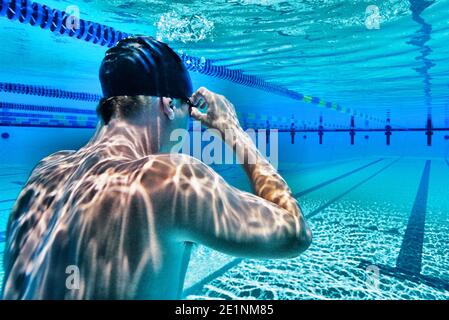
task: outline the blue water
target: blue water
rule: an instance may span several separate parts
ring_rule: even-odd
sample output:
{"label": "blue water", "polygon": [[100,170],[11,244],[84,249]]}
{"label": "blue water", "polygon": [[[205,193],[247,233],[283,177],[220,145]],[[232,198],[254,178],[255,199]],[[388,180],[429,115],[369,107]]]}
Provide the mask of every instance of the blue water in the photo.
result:
{"label": "blue water", "polygon": [[[448,78],[449,74],[448,19],[449,0],[335,1],[234,0],[176,1],[63,1],[49,0],[44,3],[61,11],[72,5],[78,6],[81,19],[94,21],[127,33],[153,35],[167,42],[179,53],[234,70],[234,74],[257,76],[278,89],[257,89],[253,83],[243,87],[231,77],[205,75],[201,65],[192,67],[191,74],[195,87],[204,86],[227,96],[235,105],[241,122],[256,128],[265,127],[268,120],[271,128],[289,129],[291,124],[306,132],[297,132],[292,145],[289,132],[279,133],[279,171],[290,185],[302,208],[314,234],[313,245],[298,258],[289,260],[264,260],[236,259],[200,246],[194,246],[184,286],[184,299],[224,298],[287,299],[449,299],[449,187],[449,131],[435,131],[428,147],[424,131],[393,132],[391,145],[387,147],[384,132],[369,129],[384,129],[388,117],[394,129],[423,129],[430,117],[434,128],[449,129]],[[106,47],[54,33],[0,16],[0,134],[0,256],[4,250],[5,232],[8,215],[33,166],[43,157],[58,150],[80,148],[94,132],[96,100],[73,98],[79,93],[99,96],[98,68]],[[216,169],[231,184],[249,191],[248,182],[239,167],[218,165]],[[354,128],[367,130],[356,134],[353,146],[348,132],[325,132],[320,145],[317,130],[320,125],[329,130],[350,128],[351,116],[354,120]],[[42,86],[69,93],[69,98],[30,94],[30,85],[41,90]],[[376,5],[380,14],[378,29],[367,26],[369,5]],[[2,89],[4,84],[20,84],[22,89]],[[279,85],[293,93],[279,95]],[[0,258],[0,283],[4,275]]]}

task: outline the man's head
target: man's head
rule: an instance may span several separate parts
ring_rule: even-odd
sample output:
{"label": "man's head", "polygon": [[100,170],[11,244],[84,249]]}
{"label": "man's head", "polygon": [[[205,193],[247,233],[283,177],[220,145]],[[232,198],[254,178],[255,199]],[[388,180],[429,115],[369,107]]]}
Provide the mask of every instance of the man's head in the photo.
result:
{"label": "man's head", "polygon": [[120,41],[112,48],[107,51],[100,68],[100,79],[104,97],[121,96],[132,96],[141,95],[172,98],[185,99],[189,98],[192,93],[192,86],[190,77],[185,67],[180,58],[169,46],[150,37],[131,37]]}
{"label": "man's head", "polygon": [[192,94],[192,84],[189,74],[180,58],[169,46],[150,37],[131,37],[120,41],[112,48],[107,51],[101,65],[99,74],[104,98],[101,101],[97,110],[104,124],[108,124],[111,119],[118,118],[138,123],[149,123],[147,117],[161,120],[163,115],[162,129],[168,130],[187,126],[189,115],[188,99]]}

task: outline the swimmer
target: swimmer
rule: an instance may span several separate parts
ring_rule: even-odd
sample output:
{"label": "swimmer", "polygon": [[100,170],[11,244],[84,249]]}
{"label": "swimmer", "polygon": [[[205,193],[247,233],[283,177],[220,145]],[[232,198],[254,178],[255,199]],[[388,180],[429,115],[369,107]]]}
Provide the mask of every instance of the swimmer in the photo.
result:
{"label": "swimmer", "polygon": [[[36,165],[18,198],[8,222],[4,264],[5,279],[1,294],[4,299],[178,299],[183,280],[181,276],[186,242],[198,243],[234,256],[253,258],[295,258],[311,244],[311,234],[301,211],[286,182],[260,154],[253,142],[240,126],[233,105],[224,97],[202,87],[193,94],[190,77],[181,60],[168,46],[149,37],[136,37],[123,40],[108,50],[100,68],[100,79],[104,96],[97,108],[99,120],[95,133],[85,146],[76,151],[60,151],[45,158]],[[235,138],[226,141],[244,163],[243,167],[254,189],[254,194],[235,189],[205,163],[186,155],[169,153],[177,142],[170,141],[170,134],[174,129],[187,128],[190,116],[217,130],[223,135],[230,130]],[[77,283],[67,283],[68,270],[78,270]],[[236,148],[237,144],[246,146],[246,152]],[[251,157],[257,161],[247,161]]]}

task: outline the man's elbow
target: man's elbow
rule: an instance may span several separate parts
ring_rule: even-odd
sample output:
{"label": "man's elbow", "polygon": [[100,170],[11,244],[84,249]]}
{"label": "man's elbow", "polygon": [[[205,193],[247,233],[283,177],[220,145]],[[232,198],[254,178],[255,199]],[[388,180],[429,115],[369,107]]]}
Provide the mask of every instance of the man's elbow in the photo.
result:
{"label": "man's elbow", "polygon": [[312,233],[310,229],[306,226],[305,227],[300,233],[293,236],[289,245],[286,251],[286,254],[288,258],[293,258],[298,256],[302,253],[309,248],[312,242]]}

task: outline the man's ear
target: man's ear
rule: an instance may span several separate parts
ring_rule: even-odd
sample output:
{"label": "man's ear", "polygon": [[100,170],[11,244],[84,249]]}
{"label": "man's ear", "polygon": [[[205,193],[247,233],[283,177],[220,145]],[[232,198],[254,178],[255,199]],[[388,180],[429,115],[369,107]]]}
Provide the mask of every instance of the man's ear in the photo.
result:
{"label": "man's ear", "polygon": [[174,109],[173,111],[174,103],[172,106],[172,99],[163,97],[159,99],[161,100],[160,101],[162,110],[169,120],[174,120],[175,116]]}

